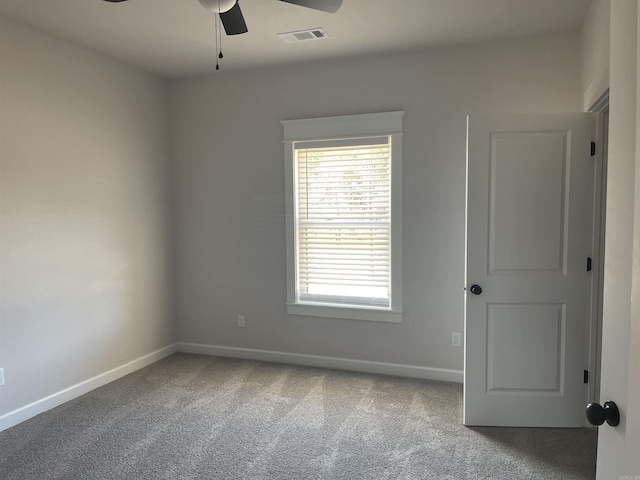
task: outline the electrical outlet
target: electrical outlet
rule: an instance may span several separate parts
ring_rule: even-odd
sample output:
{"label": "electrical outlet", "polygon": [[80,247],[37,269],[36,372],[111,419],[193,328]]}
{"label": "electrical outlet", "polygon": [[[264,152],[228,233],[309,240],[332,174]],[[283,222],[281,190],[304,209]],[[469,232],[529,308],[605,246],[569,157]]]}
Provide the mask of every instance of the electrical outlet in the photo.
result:
{"label": "electrical outlet", "polygon": [[245,316],[243,315],[238,315],[237,318],[237,323],[239,328],[244,328],[245,326]]}
{"label": "electrical outlet", "polygon": [[3,368],[0,368],[0,385],[4,385],[4,372]]}
{"label": "electrical outlet", "polygon": [[451,335],[451,346],[456,347],[461,347],[461,333],[459,332],[452,332]]}

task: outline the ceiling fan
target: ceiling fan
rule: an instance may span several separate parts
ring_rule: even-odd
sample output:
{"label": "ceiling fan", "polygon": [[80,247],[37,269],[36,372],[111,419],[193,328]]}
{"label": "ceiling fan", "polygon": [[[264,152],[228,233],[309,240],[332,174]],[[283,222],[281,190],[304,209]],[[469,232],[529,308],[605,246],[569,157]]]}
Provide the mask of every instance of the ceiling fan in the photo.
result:
{"label": "ceiling fan", "polygon": [[[202,6],[218,14],[227,35],[236,35],[249,32],[248,31],[238,0],[198,0]],[[330,13],[335,13],[341,6],[343,0],[278,0],[280,1],[292,4]],[[126,1],[127,0],[104,0],[115,3]]]}

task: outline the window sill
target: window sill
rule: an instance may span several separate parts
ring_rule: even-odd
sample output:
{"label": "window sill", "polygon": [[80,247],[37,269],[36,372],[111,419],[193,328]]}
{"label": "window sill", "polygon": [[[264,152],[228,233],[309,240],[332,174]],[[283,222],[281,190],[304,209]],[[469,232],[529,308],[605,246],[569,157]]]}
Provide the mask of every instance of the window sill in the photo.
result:
{"label": "window sill", "polygon": [[351,307],[331,306],[312,304],[303,304],[298,303],[294,304],[287,304],[287,313],[291,315],[295,315],[321,317],[370,321],[394,323],[402,323],[402,312],[397,310],[389,310],[361,307]]}

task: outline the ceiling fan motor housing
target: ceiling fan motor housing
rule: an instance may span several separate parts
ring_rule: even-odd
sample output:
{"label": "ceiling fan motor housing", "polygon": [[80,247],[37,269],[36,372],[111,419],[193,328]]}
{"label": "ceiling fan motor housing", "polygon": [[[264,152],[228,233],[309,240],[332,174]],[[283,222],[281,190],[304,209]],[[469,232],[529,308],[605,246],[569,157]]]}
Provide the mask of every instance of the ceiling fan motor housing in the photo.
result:
{"label": "ceiling fan motor housing", "polygon": [[217,13],[223,13],[228,11],[236,5],[237,0],[198,0],[201,5],[205,8]]}

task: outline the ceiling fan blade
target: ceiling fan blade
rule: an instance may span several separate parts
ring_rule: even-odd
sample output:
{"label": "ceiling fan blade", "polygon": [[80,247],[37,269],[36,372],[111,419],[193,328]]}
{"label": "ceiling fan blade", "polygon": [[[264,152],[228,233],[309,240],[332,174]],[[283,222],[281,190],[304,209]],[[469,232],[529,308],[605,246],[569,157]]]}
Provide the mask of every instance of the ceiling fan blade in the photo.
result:
{"label": "ceiling fan blade", "polygon": [[292,4],[306,7],[330,13],[335,13],[341,6],[343,0],[279,0],[281,1]]}
{"label": "ceiling fan blade", "polygon": [[126,1],[127,0],[106,0],[104,1],[115,3]]}
{"label": "ceiling fan blade", "polygon": [[249,32],[248,31],[243,15],[238,2],[228,11],[219,14],[226,33],[228,35],[235,35]]}

